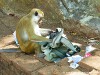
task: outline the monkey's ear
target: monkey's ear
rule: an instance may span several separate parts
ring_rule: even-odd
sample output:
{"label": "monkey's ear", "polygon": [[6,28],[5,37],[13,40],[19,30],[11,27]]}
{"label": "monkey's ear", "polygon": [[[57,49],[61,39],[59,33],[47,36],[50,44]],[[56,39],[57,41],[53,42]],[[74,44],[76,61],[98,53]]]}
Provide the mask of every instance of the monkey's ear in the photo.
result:
{"label": "monkey's ear", "polygon": [[36,16],[38,16],[38,12],[36,10],[35,15]]}

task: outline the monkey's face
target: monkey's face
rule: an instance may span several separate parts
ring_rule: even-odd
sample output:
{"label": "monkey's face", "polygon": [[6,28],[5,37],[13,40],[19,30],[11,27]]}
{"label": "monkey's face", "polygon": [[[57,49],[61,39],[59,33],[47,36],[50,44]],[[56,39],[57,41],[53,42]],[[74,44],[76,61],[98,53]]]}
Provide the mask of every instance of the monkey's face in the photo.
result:
{"label": "monkey's face", "polygon": [[42,22],[42,18],[44,17],[44,13],[39,9],[35,9],[37,8],[33,9],[32,9],[31,13],[32,17],[32,20],[37,23],[38,23],[38,24]]}

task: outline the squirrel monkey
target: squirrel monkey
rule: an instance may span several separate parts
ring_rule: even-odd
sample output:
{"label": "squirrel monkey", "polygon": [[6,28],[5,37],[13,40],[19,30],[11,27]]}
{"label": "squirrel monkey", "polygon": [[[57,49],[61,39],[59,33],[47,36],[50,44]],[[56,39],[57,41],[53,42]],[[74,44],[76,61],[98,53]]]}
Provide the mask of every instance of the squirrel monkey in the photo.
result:
{"label": "squirrel monkey", "polygon": [[[41,51],[40,46],[37,42],[36,44],[36,41],[43,41],[48,42],[51,40],[46,38],[42,36],[41,35],[42,30],[41,32],[42,29],[39,28],[39,22],[42,20],[40,19],[44,17],[44,13],[39,9],[35,8],[33,8],[29,14],[28,14],[22,18],[21,19],[18,24],[16,28],[16,36],[20,47],[22,51],[22,52],[29,53],[40,53]],[[47,34],[48,32],[50,30],[47,30]],[[45,30],[44,28],[43,31]]]}

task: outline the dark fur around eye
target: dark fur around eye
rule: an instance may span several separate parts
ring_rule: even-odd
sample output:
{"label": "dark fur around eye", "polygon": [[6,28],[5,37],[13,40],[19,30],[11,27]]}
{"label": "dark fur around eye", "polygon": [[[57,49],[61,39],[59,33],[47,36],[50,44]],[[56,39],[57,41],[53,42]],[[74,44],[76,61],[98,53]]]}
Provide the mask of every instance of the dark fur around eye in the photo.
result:
{"label": "dark fur around eye", "polygon": [[38,12],[36,10],[35,15],[36,16],[38,16]]}

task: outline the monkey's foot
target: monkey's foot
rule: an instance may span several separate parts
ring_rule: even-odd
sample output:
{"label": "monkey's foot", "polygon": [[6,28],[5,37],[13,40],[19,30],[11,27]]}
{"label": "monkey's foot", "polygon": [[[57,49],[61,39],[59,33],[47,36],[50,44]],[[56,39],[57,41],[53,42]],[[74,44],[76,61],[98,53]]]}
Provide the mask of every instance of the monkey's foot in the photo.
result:
{"label": "monkey's foot", "polygon": [[38,56],[36,57],[43,58],[45,57],[45,54],[43,53],[40,53],[36,55]]}

